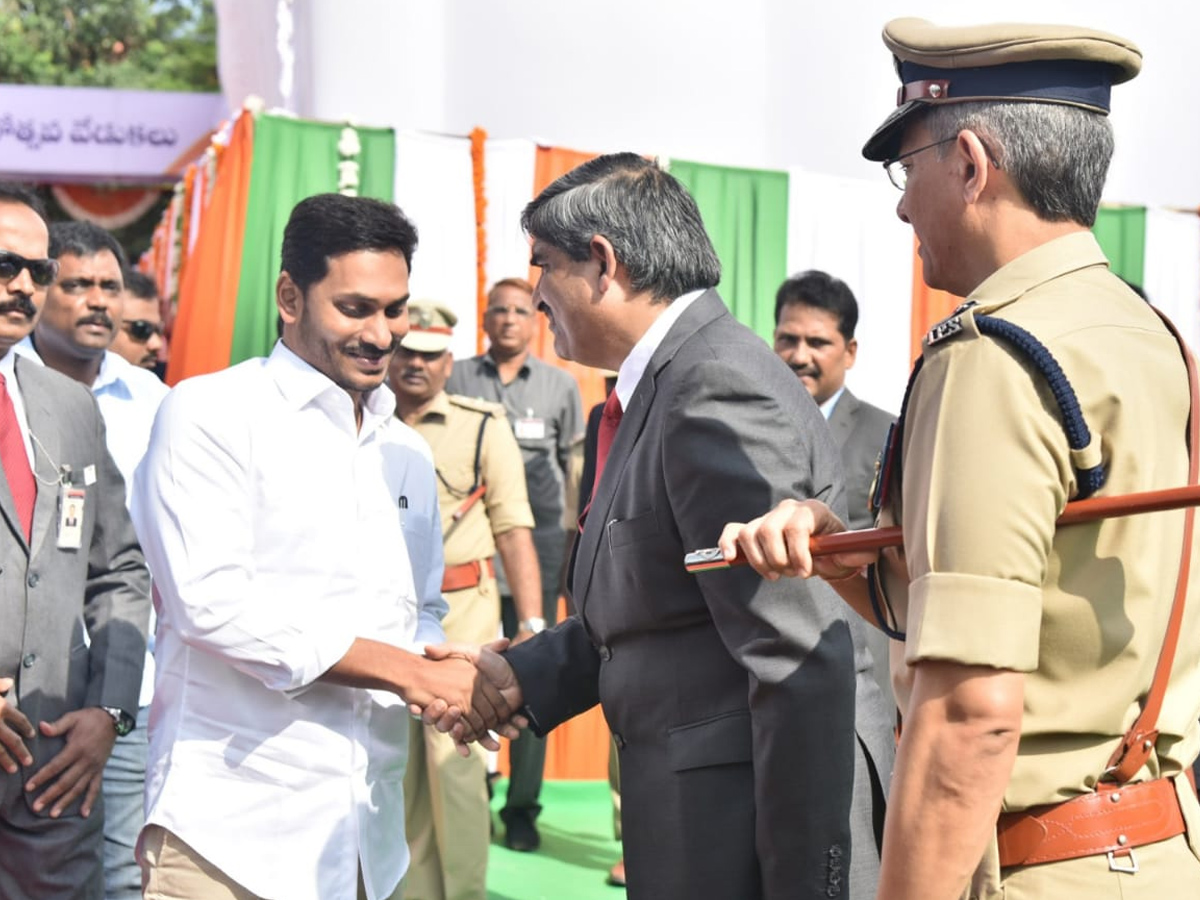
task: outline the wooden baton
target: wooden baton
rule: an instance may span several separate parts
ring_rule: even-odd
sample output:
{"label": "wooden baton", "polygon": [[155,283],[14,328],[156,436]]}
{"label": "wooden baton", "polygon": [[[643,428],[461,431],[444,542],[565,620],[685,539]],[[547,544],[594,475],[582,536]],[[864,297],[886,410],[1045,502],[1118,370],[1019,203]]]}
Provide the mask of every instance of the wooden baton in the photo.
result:
{"label": "wooden baton", "polygon": [[[1068,526],[1104,519],[1200,506],[1200,485],[1195,485],[1119,495],[1092,498],[1069,502],[1056,522],[1056,526]],[[810,551],[814,557],[846,552],[865,551],[903,545],[902,529],[898,526],[847,531],[834,534],[814,536],[810,539]],[[746,561],[740,551],[733,561],[725,562],[719,547],[694,551],[685,555],[685,568],[692,573],[744,565]]]}

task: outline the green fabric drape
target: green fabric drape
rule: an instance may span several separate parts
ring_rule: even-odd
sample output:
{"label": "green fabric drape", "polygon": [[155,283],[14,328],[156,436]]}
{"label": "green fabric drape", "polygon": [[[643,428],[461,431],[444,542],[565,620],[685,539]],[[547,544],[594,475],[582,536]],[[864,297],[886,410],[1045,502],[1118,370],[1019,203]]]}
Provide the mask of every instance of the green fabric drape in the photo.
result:
{"label": "green fabric drape", "polygon": [[[275,286],[279,273],[283,232],[292,208],[301,200],[314,194],[337,191],[339,154],[337,147],[344,125],[304,121],[261,114],[255,124],[254,149],[236,314],[230,353],[230,365],[271,352],[277,333]],[[389,129],[356,128],[362,152],[356,157],[359,164],[359,194],[391,202],[393,198],[395,154],[395,134]]]}
{"label": "green fabric drape", "polygon": [[774,294],[787,275],[788,176],[786,172],[731,168],[672,159],[669,171],[693,194],[722,265],[722,274],[719,291],[735,317],[767,340],[771,341],[774,328]]}
{"label": "green fabric drape", "polygon": [[1093,231],[1102,249],[1109,260],[1114,273],[1139,286],[1144,286],[1145,235],[1146,231],[1146,209],[1142,207],[1124,207],[1120,208],[1100,208]]}

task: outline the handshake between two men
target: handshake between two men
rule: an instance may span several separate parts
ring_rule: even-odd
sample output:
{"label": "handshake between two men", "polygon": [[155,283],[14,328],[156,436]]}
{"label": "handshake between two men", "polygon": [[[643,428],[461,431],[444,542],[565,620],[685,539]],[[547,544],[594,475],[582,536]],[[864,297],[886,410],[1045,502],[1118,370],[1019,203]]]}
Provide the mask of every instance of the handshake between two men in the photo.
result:
{"label": "handshake between two men", "polygon": [[495,734],[515,740],[529,721],[517,712],[523,705],[522,691],[513,670],[501,653],[510,644],[507,638],[479,646],[451,643],[427,646],[425,656],[439,664],[425,667],[430,677],[421,691],[407,697],[410,711],[426,724],[452,736],[460,756],[469,756],[468,744],[476,741],[489,750],[499,750]]}

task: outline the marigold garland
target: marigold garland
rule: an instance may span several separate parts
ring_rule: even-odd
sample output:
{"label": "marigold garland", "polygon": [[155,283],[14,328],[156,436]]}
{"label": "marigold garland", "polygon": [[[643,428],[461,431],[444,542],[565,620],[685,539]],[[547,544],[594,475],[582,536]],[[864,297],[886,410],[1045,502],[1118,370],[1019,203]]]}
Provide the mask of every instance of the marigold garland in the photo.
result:
{"label": "marigold garland", "polygon": [[487,242],[486,233],[485,152],[487,133],[484,129],[477,127],[470,132],[475,211],[477,254],[477,326],[476,330],[477,352],[483,352],[484,333],[482,327],[487,304],[486,283]]}

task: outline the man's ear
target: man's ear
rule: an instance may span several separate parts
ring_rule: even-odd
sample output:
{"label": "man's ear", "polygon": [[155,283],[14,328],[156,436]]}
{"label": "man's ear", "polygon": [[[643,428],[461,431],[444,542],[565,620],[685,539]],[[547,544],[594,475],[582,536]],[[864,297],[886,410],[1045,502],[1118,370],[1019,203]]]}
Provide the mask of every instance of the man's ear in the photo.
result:
{"label": "man's ear", "polygon": [[600,294],[606,293],[611,286],[616,274],[618,265],[614,250],[610,241],[602,235],[597,234],[592,237],[589,247],[593,261],[597,263],[599,268],[598,283],[597,287]]}
{"label": "man's ear", "polygon": [[958,136],[953,150],[959,155],[963,177],[962,188],[964,201],[968,203],[977,203],[987,186],[991,176],[988,153],[978,135],[969,129],[964,129]]}
{"label": "man's ear", "polygon": [[847,361],[845,367],[847,370],[853,367],[856,360],[858,346],[856,338],[851,338],[846,344],[846,353]]}
{"label": "man's ear", "polygon": [[280,316],[284,324],[294,324],[299,316],[303,298],[303,293],[291,278],[288,272],[282,271],[279,276],[276,286],[276,301]]}

